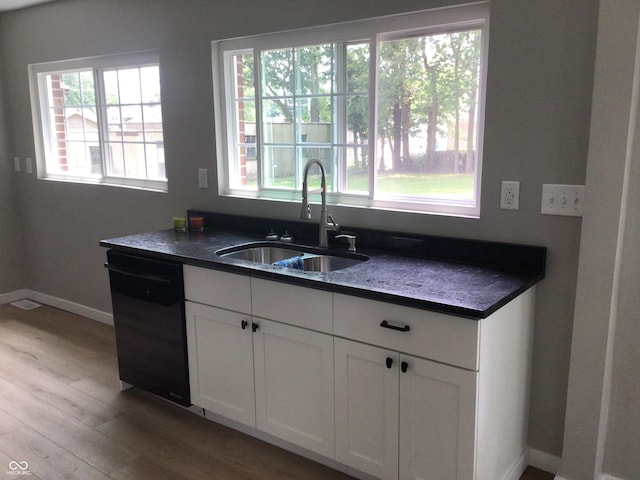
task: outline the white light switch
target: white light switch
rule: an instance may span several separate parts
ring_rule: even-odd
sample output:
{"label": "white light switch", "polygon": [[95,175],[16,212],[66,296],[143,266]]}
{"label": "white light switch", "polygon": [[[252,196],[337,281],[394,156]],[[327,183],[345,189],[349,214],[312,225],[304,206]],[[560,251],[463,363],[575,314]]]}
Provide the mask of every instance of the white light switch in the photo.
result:
{"label": "white light switch", "polygon": [[13,157],[13,161],[14,169],[15,172],[20,172],[20,161],[19,157]]}
{"label": "white light switch", "polygon": [[541,211],[542,214],[551,215],[574,216],[581,217],[583,216],[585,186],[581,185],[565,185],[543,184],[542,194]]}
{"label": "white light switch", "polygon": [[25,159],[26,171],[28,174],[32,174],[33,172],[32,160],[31,157],[26,157]]}

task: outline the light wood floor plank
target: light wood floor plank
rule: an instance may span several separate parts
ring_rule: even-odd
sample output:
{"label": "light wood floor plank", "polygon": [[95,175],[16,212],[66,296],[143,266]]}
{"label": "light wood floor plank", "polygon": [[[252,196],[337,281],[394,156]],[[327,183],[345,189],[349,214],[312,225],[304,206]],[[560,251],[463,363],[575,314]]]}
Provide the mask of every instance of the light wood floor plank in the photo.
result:
{"label": "light wood floor plank", "polygon": [[31,395],[30,393],[15,387],[0,392],[0,405],[12,405],[11,415],[26,425],[36,430],[45,437],[104,473],[108,473],[121,467],[138,456],[135,449],[123,446],[113,441],[95,429],[88,426],[71,416]]}
{"label": "light wood floor plank", "polygon": [[108,480],[107,476],[41,435],[37,432],[28,427],[22,427],[21,429],[11,432],[0,437],[0,450],[12,458],[28,462],[29,470],[39,477],[48,480]]}

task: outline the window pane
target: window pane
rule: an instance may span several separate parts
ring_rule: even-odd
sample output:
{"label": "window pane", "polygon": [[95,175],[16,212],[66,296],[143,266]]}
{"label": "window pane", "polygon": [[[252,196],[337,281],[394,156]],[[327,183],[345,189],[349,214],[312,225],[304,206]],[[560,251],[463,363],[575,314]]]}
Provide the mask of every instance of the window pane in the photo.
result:
{"label": "window pane", "polygon": [[118,75],[118,85],[120,97],[120,104],[137,104],[141,103],[141,88],[139,68],[132,68],[130,69],[120,69],[117,71]]}
{"label": "window pane", "polygon": [[120,100],[118,80],[117,70],[112,70],[110,71],[105,71],[103,74],[103,79],[105,90],[106,104],[111,105],[117,104],[121,103]]}
{"label": "window pane", "polygon": [[[298,157],[300,161],[299,169],[301,178],[300,182],[302,182],[302,173],[307,162],[311,160],[318,160],[322,163],[325,170],[325,174],[327,191],[337,191],[334,187],[335,183],[334,152],[334,148],[320,147],[300,147]],[[318,189],[321,187],[321,180],[320,169],[316,165],[312,165],[309,171],[308,180],[308,186],[309,190]],[[301,183],[297,188],[301,189]]]}
{"label": "window pane", "polygon": [[293,117],[293,100],[278,100],[264,100],[262,103],[262,116],[263,120],[262,127],[263,143],[281,143],[294,144],[294,130],[292,121]]}
{"label": "window pane", "polygon": [[333,85],[334,81],[333,75],[334,71],[333,61],[334,57],[333,52],[333,45],[329,44],[317,45],[299,48],[296,49],[296,93],[299,95],[308,95],[329,94],[334,91]]}
{"label": "window pane", "polygon": [[105,90],[107,128],[106,132],[108,145],[106,152],[111,158],[106,161],[107,175],[112,176],[139,179],[166,180],[164,156],[162,116],[160,100],[159,67],[154,66],[111,69],[102,72]]}
{"label": "window pane", "polygon": [[369,43],[360,43],[347,45],[346,71],[347,73],[347,93],[367,93],[369,89]]}
{"label": "window pane", "polygon": [[480,46],[480,30],[470,30],[442,34],[417,36],[380,42],[378,109],[378,152],[376,160],[378,175],[376,195],[411,196],[461,200],[472,200],[474,193],[476,147],[476,107],[479,84]]}
{"label": "window pane", "polygon": [[293,95],[294,91],[294,72],[293,49],[286,49],[282,50],[275,50],[262,52],[261,58],[262,76],[262,92],[265,97],[289,97]]}
{"label": "window pane", "polygon": [[92,71],[75,71],[77,72],[53,73],[45,75],[43,79],[46,87],[46,96],[48,108],[49,154],[46,158],[46,168],[48,173],[63,174],[69,174],[79,176],[90,176],[100,172],[99,150],[91,150],[92,146],[98,145],[97,117],[95,111],[95,92]]}
{"label": "window pane", "polygon": [[160,89],[159,66],[149,66],[147,67],[140,68],[140,78],[142,89],[141,88],[142,99],[142,103],[149,104],[158,103],[159,105],[161,99],[160,94]]}
{"label": "window pane", "polygon": [[346,150],[346,179],[345,192],[355,194],[368,194],[369,190],[369,176],[368,153],[368,148],[366,147],[348,147]]}
{"label": "window pane", "polygon": [[142,111],[143,115],[143,122],[142,127],[144,130],[144,138],[146,142],[156,142],[163,143],[162,114],[160,105],[148,105],[143,107]]}
{"label": "window pane", "polygon": [[263,187],[275,187],[290,190],[295,188],[296,180],[295,175],[296,171],[295,160],[295,149],[292,147],[263,147],[263,162],[264,168],[262,173],[263,183]]}
{"label": "window pane", "polygon": [[166,174],[164,154],[164,147],[162,143],[145,143],[145,153],[147,161],[147,178],[151,179],[160,180],[166,179]]}
{"label": "window pane", "polygon": [[354,144],[365,144],[368,142],[369,100],[367,96],[359,95],[347,96],[347,142]]}
{"label": "window pane", "polygon": [[256,139],[256,121],[254,67],[254,56],[250,53],[243,52],[232,56],[230,65],[234,80],[232,94],[234,110],[233,115],[235,121],[234,140],[235,146],[230,157],[231,163],[229,167],[230,185],[234,188],[256,188],[258,183],[257,174]]}

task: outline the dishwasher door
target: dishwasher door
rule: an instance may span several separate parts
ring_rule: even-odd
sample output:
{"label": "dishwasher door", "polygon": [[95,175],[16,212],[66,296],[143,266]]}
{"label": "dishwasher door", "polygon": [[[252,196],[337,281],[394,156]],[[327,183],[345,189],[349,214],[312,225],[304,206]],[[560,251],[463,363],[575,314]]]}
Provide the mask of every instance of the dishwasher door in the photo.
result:
{"label": "dishwasher door", "polygon": [[104,264],[109,270],[120,380],[144,389],[185,406],[191,405],[190,399],[184,306],[184,290],[181,264],[111,250],[107,252],[108,263]]}

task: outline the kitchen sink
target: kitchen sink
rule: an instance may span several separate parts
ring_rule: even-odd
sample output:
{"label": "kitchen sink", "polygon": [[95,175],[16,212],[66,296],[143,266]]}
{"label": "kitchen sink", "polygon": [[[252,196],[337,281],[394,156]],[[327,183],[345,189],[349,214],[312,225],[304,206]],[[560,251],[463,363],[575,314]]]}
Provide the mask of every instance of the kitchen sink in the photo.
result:
{"label": "kitchen sink", "polygon": [[233,247],[215,252],[220,256],[227,258],[232,258],[266,264],[271,264],[294,257],[303,256],[304,252],[293,249],[270,246],[244,246],[240,248]]}
{"label": "kitchen sink", "polygon": [[317,248],[298,245],[274,245],[267,242],[241,245],[219,250],[215,253],[221,257],[279,266],[285,268],[291,268],[305,272],[320,272],[325,273],[343,269],[356,265],[368,260],[367,255],[357,254],[343,254],[327,253]]}

